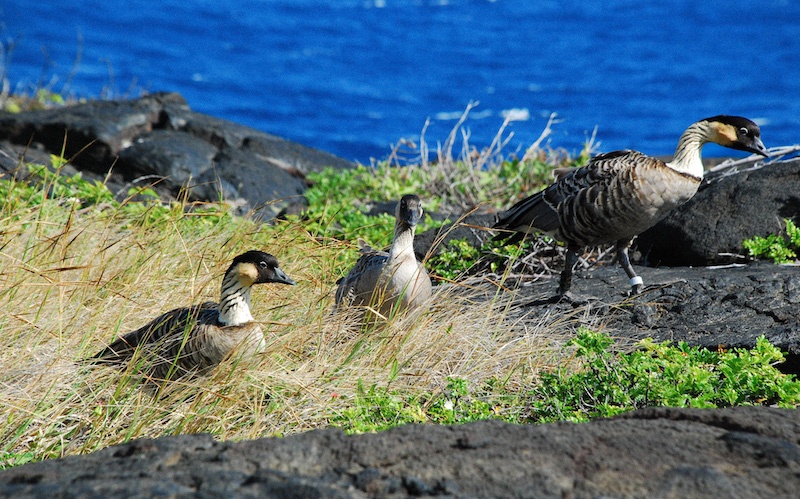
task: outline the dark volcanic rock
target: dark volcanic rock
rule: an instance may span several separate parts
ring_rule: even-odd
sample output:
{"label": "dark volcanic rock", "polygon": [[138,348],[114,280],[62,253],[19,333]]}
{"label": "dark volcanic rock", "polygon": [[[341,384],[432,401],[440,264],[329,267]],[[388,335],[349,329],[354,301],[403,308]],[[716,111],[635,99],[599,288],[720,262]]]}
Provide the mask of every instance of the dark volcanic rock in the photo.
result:
{"label": "dark volcanic rock", "polygon": [[375,434],[348,436],[337,430],[320,430],[279,439],[263,439],[238,443],[216,442],[207,434],[134,441],[86,455],[26,465],[0,472],[0,495],[7,497],[102,497],[115,496],[194,495],[202,497],[398,497],[421,496],[454,497],[713,497],[772,498],[795,497],[800,487],[800,415],[799,411],[756,407],[704,410],[654,408],[637,411],[617,418],[582,424],[514,425],[491,421],[455,426],[411,425]]}
{"label": "dark volcanic rock", "polygon": [[214,159],[218,150],[214,145],[200,138],[184,133],[172,130],[155,130],[137,138],[131,146],[119,151],[119,168],[129,176],[136,177],[146,175],[157,175],[167,177],[174,183],[180,185],[198,178],[214,167]]}
{"label": "dark volcanic rock", "polygon": [[696,195],[688,202],[674,211],[664,220],[638,237],[635,245],[647,264],[676,266],[693,265],[710,265],[730,262],[733,255],[747,255],[741,242],[756,235],[783,234],[783,218],[791,218],[800,221],[800,158],[790,161],[770,163],[760,168],[745,170],[732,175],[718,174],[709,175]]}
{"label": "dark volcanic rock", "polygon": [[163,100],[183,99],[175,94],[161,94],[128,101],[97,101],[66,107],[17,113],[0,113],[0,139],[21,145],[32,143],[41,144],[49,153],[60,154],[63,150],[65,158],[74,158],[74,163],[77,167],[99,173],[105,173],[120,150],[131,145],[136,137],[152,130],[159,121]]}
{"label": "dark volcanic rock", "polygon": [[146,186],[152,184],[159,193],[167,197],[177,197],[185,190],[190,200],[215,202],[221,199],[232,202],[244,213],[250,212],[261,218],[270,218],[280,211],[304,203],[300,196],[306,189],[305,174],[328,166],[338,169],[351,168],[354,164],[330,154],[231,122],[191,111],[183,98],[176,94],[153,94],[131,101],[94,101],[67,107],[14,114],[0,112],[0,166],[5,171],[26,174],[19,170],[21,159],[49,165],[49,154],[64,154],[74,168],[63,170],[67,175],[79,170],[89,179],[105,181],[119,197],[125,197],[131,185]]}
{"label": "dark volcanic rock", "polygon": [[545,313],[568,314],[582,317],[588,326],[600,324],[614,336],[630,340],[652,338],[658,341],[685,341],[691,345],[715,349],[719,346],[747,348],[754,347],[757,336],[764,335],[770,342],[784,351],[794,355],[800,354],[800,273],[797,267],[758,263],[728,268],[635,268],[646,284],[645,292],[631,299],[625,296],[629,289],[628,278],[622,270],[614,265],[577,273],[571,290],[577,295],[596,299],[576,310],[570,303],[546,303],[556,292],[557,278],[522,285],[518,290],[522,311],[530,312],[530,306],[538,309],[532,317],[540,317]]}
{"label": "dark volcanic rock", "polygon": [[[252,154],[244,149],[227,149],[217,157],[216,168],[212,175],[206,175],[200,179],[200,184],[213,185],[217,178],[221,178],[234,190],[237,198],[242,198],[248,201],[249,208],[256,211],[260,218],[267,219],[271,218],[283,209],[290,209],[290,205],[302,204],[304,200],[302,195],[307,186],[303,178],[281,168],[274,167],[266,160],[256,154]],[[230,193],[228,199],[234,196]]]}

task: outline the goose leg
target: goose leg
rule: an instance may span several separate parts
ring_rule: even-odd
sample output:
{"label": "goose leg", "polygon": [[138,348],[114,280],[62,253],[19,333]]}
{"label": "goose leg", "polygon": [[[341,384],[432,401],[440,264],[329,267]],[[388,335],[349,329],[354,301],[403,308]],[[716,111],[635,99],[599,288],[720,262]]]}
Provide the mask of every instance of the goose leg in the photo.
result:
{"label": "goose leg", "polygon": [[586,297],[579,297],[573,294],[570,290],[572,278],[573,270],[579,259],[579,255],[580,247],[568,246],[566,257],[565,267],[560,276],[559,293],[548,301],[558,303],[568,303],[575,307],[587,305],[591,302],[598,299],[592,296]]}
{"label": "goose leg", "polygon": [[571,286],[573,268],[578,263],[578,258],[577,249],[571,246],[567,249],[565,266],[560,276],[560,282],[558,290],[558,295],[563,296],[567,295]]}
{"label": "goose leg", "polygon": [[628,253],[629,249],[630,241],[618,241],[616,244],[616,248],[617,258],[621,267],[623,268],[628,276],[631,287],[631,295],[635,295],[641,293],[643,286],[643,281],[641,277],[637,275],[630,262]]}

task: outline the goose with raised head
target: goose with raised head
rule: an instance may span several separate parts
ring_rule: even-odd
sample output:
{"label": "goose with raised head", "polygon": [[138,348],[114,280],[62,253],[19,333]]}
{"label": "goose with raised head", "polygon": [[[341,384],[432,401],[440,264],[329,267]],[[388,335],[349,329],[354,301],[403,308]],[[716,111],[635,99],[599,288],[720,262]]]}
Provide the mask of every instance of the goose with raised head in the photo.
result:
{"label": "goose with raised head", "polygon": [[277,259],[271,254],[256,250],[251,250],[234,258],[222,281],[220,303],[208,302],[183,308],[177,308],[165,313],[136,330],[122,336],[91,358],[91,362],[121,365],[141,356],[144,363],[144,370],[157,382],[174,378],[190,373],[197,373],[209,370],[218,364],[233,351],[238,349],[242,354],[258,353],[265,348],[264,338],[260,325],[252,320],[250,298],[251,287],[256,284],[269,283],[296,284],[280,269]]}
{"label": "goose with raised head", "polygon": [[[573,267],[577,263],[579,251],[585,247],[615,243],[618,262],[629,277],[632,295],[641,292],[644,282],[635,272],[629,260],[628,249],[633,238],[663,219],[669,212],[687,201],[696,193],[704,174],[700,150],[708,142],[765,156],[767,151],[761,140],[759,127],[748,118],[720,115],[701,120],[688,127],[680,137],[673,159],[668,163],[629,149],[594,156],[584,167],[555,170],[556,181],[547,188],[519,202],[504,213],[493,227],[507,232],[495,236],[519,242],[525,235],[540,231],[566,243],[567,253],[565,267],[560,276],[558,297],[569,296]],[[516,232],[509,239],[507,231]]]}
{"label": "goose with raised head", "polygon": [[410,194],[402,197],[396,208],[396,219],[393,242],[388,252],[378,251],[363,244],[360,250],[361,256],[345,277],[340,280],[335,297],[336,309],[347,305],[370,306],[387,318],[393,311],[408,310],[416,308],[431,296],[432,287],[430,278],[425,268],[416,258],[413,248],[415,229],[423,213],[422,205],[418,196]]}

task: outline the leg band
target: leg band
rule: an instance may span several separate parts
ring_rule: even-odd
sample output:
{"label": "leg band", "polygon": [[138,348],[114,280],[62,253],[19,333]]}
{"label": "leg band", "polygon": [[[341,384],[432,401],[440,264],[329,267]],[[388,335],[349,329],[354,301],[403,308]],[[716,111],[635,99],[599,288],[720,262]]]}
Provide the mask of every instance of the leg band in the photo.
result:
{"label": "leg band", "polygon": [[639,276],[635,276],[631,278],[629,282],[631,286],[642,285],[643,283],[643,279]]}

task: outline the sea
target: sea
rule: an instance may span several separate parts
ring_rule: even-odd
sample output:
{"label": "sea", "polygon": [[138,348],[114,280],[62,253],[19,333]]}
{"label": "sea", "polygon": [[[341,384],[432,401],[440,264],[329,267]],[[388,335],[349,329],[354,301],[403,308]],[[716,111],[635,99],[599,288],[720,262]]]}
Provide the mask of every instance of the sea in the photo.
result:
{"label": "sea", "polygon": [[[671,155],[681,132],[695,120],[720,114],[746,115],[761,125],[763,140],[768,147],[798,144],[800,135],[800,2],[788,0],[668,0],[657,2],[629,0],[587,1],[559,0],[247,0],[223,2],[216,0],[41,0],[31,1],[1,0],[0,5],[1,73],[4,91],[32,94],[43,88],[71,98],[133,98],[145,93],[168,91],[182,93],[193,110],[227,119],[365,164],[390,157],[397,148],[412,151],[423,139],[432,151],[442,145],[468,108],[471,112],[457,134],[456,154],[465,141],[477,150],[491,147],[502,128],[503,153],[518,154],[537,140],[551,119],[551,133],[542,144],[577,154],[590,142],[597,152],[631,148],[653,155]],[[726,156],[732,152],[711,145],[704,152],[706,156]]]}

